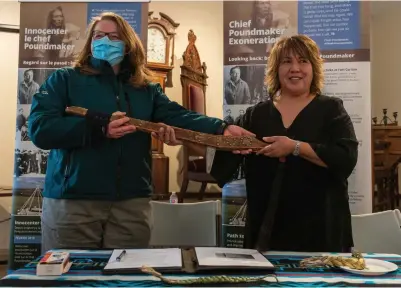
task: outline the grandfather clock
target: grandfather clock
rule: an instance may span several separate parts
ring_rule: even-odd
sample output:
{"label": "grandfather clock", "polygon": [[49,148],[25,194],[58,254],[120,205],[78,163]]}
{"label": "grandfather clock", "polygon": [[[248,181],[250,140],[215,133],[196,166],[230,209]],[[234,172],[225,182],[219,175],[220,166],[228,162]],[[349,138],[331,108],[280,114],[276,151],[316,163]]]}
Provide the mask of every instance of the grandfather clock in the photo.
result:
{"label": "grandfather clock", "polygon": [[[153,81],[161,84],[164,93],[166,87],[172,87],[171,73],[174,66],[174,47],[175,29],[180,25],[174,22],[170,17],[163,13],[159,12],[160,17],[159,19],[151,17],[153,13],[151,10],[148,15],[147,60],[147,67],[154,72],[155,76]],[[163,143],[152,137],[152,173],[155,198],[162,198],[169,193],[169,158],[163,154]]]}

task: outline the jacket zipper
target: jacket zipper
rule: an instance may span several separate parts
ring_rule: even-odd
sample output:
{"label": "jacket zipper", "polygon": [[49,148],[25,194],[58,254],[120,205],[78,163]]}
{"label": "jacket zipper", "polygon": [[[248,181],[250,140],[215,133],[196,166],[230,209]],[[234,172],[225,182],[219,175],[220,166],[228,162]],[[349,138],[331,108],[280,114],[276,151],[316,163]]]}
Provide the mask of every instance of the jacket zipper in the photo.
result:
{"label": "jacket zipper", "polygon": [[[122,153],[123,153],[122,148],[122,142],[119,138],[118,143],[118,148],[119,150],[117,168],[117,178],[116,182],[117,198],[120,198],[121,192],[122,171],[121,165]],[[120,97],[124,94],[124,90],[120,79],[118,79],[118,75],[116,78],[117,82],[117,89],[118,93],[116,93],[116,102],[118,111],[122,112],[121,101]],[[129,116],[130,110],[129,100],[125,99],[127,101],[128,109],[127,116]],[[127,98],[127,95],[125,94],[126,98]]]}
{"label": "jacket zipper", "polygon": [[67,182],[70,176],[71,164],[71,160],[73,152],[71,151],[69,151],[67,157],[66,163],[64,171],[64,191],[66,190],[67,186]]}
{"label": "jacket zipper", "polygon": [[[118,141],[118,148],[119,152],[118,154],[117,173],[117,198],[120,198],[121,186],[121,162],[122,152],[121,141]],[[121,111],[120,99],[120,95],[117,94],[116,96],[117,106],[119,111]]]}
{"label": "jacket zipper", "polygon": [[[117,167],[117,181],[116,186],[117,194],[117,198],[120,198],[121,190],[121,167],[122,149],[122,144],[121,140],[117,140],[118,142],[118,147],[119,151]],[[120,97],[121,89],[118,89],[118,93],[116,95],[116,102],[118,111],[122,112],[121,108]],[[119,83],[118,82],[119,80],[117,79],[117,85],[121,84]]]}

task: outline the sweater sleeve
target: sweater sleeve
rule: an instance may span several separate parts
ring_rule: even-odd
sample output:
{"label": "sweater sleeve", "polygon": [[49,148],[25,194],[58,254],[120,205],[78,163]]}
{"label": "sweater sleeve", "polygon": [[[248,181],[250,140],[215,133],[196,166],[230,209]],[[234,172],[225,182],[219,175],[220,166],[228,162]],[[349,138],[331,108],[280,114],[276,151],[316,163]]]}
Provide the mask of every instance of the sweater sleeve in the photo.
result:
{"label": "sweater sleeve", "polygon": [[170,100],[163,92],[160,84],[155,84],[153,98],[154,96],[154,107],[153,122],[162,122],[168,125],[190,130],[204,133],[213,134],[218,134],[219,131],[223,123],[221,119],[206,116],[187,109],[180,105],[176,102]]}
{"label": "sweater sleeve", "polygon": [[328,141],[325,143],[310,143],[312,148],[320,159],[326,164],[330,172],[342,179],[347,179],[351,174],[356,165],[358,157],[358,147],[359,143],[357,139],[351,119],[344,107],[341,99],[333,98],[330,104],[328,115],[330,115],[325,128],[330,136]]}
{"label": "sweater sleeve", "polygon": [[47,150],[54,149],[70,149],[87,146],[96,138],[102,137],[102,127],[90,121],[86,118],[75,116],[65,115],[65,109],[68,104],[68,93],[69,73],[64,69],[59,69],[51,75],[41,86],[38,92],[34,95],[28,120],[29,121],[28,130],[29,135],[34,145],[41,149]]}

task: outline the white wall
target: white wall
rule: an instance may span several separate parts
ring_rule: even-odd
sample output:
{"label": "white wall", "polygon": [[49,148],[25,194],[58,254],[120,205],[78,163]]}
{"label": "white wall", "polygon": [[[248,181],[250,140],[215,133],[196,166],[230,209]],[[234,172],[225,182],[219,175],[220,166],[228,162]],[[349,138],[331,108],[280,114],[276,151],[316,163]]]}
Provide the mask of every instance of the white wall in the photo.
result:
{"label": "white wall", "polygon": [[[19,34],[0,32],[0,62],[1,64],[0,75],[2,91],[0,110],[1,119],[0,124],[0,130],[3,136],[0,142],[0,187],[5,186],[12,187],[12,182],[14,155],[14,147],[16,112],[16,92],[17,88],[18,58],[18,52]],[[0,24],[19,25],[19,2],[0,2]]]}
{"label": "white wall", "polygon": [[399,29],[401,26],[401,1],[390,1],[385,3],[375,3],[376,7],[380,7],[378,12],[373,15],[373,22],[371,26],[371,68],[372,90],[372,116],[382,117],[382,108],[388,108],[389,117],[394,111],[398,112],[401,118],[401,91],[399,87],[401,72],[401,58],[400,54],[401,48],[401,34]]}
{"label": "white wall", "polygon": [[[0,148],[0,187],[12,187],[12,180],[14,161],[14,141],[16,126],[16,102],[18,47],[19,39],[17,34],[0,32],[0,62],[1,64],[0,75],[2,91],[1,95],[0,116],[0,129],[1,133]],[[0,2],[0,24],[19,25],[19,2]],[[7,253],[9,245],[9,241],[10,221],[0,223],[0,260],[7,260]],[[11,197],[0,197],[0,222],[5,219],[9,218],[11,211]]]}

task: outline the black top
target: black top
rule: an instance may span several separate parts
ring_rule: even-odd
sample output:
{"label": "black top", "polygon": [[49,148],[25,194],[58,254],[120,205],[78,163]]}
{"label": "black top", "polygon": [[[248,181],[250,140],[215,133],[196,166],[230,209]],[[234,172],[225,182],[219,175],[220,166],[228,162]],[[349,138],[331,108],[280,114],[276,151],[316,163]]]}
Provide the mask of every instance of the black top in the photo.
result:
{"label": "black top", "polygon": [[[284,165],[282,178],[269,246],[270,250],[299,251],[316,251],[339,252],[349,250],[353,245],[351,223],[351,216],[348,200],[348,184],[347,179],[351,174],[356,164],[358,156],[358,143],[351,120],[339,98],[318,95],[300,112],[290,127],[286,129],[283,124],[280,113],[270,99],[247,109],[246,113],[236,124],[256,134],[258,138],[269,136],[286,136],[292,139],[309,143],[320,158],[329,168],[321,167],[298,156],[288,155]],[[240,165],[244,165],[246,182],[248,213],[246,222],[245,248],[255,248],[257,239],[271,195],[273,182],[277,175],[279,159],[255,154],[243,156],[224,151],[216,151],[211,173],[221,187],[231,180]]]}

